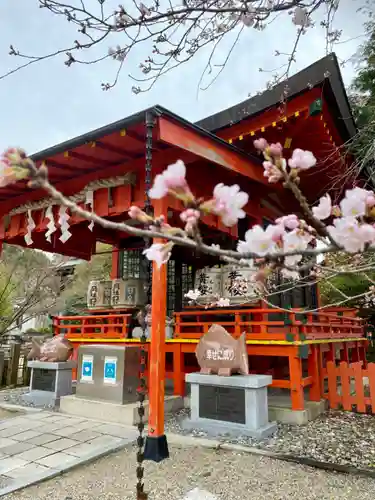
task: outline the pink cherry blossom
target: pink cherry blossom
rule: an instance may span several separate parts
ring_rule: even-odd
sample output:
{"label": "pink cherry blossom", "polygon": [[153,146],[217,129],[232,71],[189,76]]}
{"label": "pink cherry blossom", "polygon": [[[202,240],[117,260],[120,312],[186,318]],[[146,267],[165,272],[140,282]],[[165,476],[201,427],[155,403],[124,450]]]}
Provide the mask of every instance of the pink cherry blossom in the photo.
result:
{"label": "pink cherry blossom", "polygon": [[300,222],[298,218],[295,214],[288,214],[290,215],[283,216],[275,220],[276,225],[280,225],[285,228],[288,229],[292,230],[298,228],[300,224]]}
{"label": "pink cherry blossom", "polygon": [[332,205],[331,198],[329,194],[326,194],[326,195],[320,198],[318,206],[312,208],[313,216],[320,220],[324,220],[331,216],[332,210]]}
{"label": "pink cherry blossom", "polygon": [[237,185],[227,186],[222,183],[219,184],[214,187],[212,209],[215,214],[220,216],[224,225],[230,227],[237,223],[239,219],[244,218],[246,214],[243,208],[248,202],[249,197],[247,193],[240,191],[240,187]]}
{"label": "pink cherry blossom", "polygon": [[22,150],[17,148],[8,148],[3,154],[1,160],[10,162],[10,164],[18,166],[25,160],[27,156],[25,152],[25,151]]}
{"label": "pink cherry blossom", "polygon": [[297,7],[296,7],[293,13],[292,22],[297,26],[303,27],[307,27],[311,25],[310,15],[309,14],[307,9],[299,6]]}
{"label": "pink cherry blossom", "polygon": [[367,243],[371,244],[375,243],[375,229],[372,225],[368,224],[362,224],[360,227],[361,236],[366,242]]}
{"label": "pink cherry blossom", "polygon": [[[306,250],[309,242],[309,238],[305,237],[304,233],[294,230],[283,235],[283,251],[287,253],[301,250],[302,251]],[[298,254],[285,257],[285,264],[288,266],[293,266],[300,262],[302,258],[302,254]]]}
{"label": "pink cherry blossom", "polygon": [[17,181],[17,178],[13,169],[9,162],[6,160],[2,160],[4,161],[0,161],[0,187],[4,187]]}
{"label": "pink cherry blossom", "polygon": [[258,139],[254,140],[254,144],[253,142],[255,148],[260,151],[264,151],[268,146],[268,142],[263,138]]}
{"label": "pink cherry blossom", "polygon": [[342,217],[334,220],[334,225],[327,227],[328,232],[337,244],[342,246],[346,251],[351,253],[362,252],[367,244],[373,244],[375,241],[375,229],[368,224],[360,225],[358,221],[355,217]]}
{"label": "pink cherry blossom", "polygon": [[349,190],[346,190],[345,195],[346,198],[354,197],[358,199],[360,199],[364,201],[366,200],[368,196],[374,195],[373,191],[367,190],[359,187],[355,187]]}
{"label": "pink cherry blossom", "polygon": [[263,162],[264,172],[264,177],[268,178],[269,183],[275,183],[282,179],[283,175],[282,171],[273,164],[273,163],[269,161],[265,161]]}
{"label": "pink cherry blossom", "polygon": [[255,225],[249,230],[245,234],[245,241],[239,241],[237,247],[238,253],[253,253],[261,257],[266,255],[275,251],[277,247],[274,240],[275,226],[269,225],[265,230],[259,225]]}
{"label": "pink cherry blossom", "polygon": [[274,225],[272,226],[273,230],[273,234],[272,237],[273,241],[277,243],[278,242],[280,241],[282,237],[285,232],[285,229],[283,225],[279,224],[278,225]]}
{"label": "pink cherry blossom", "polygon": [[185,210],[180,214],[180,216],[181,220],[186,223],[185,227],[185,231],[190,235],[193,231],[195,226],[196,226],[198,221],[200,217],[200,211],[195,209],[189,208]]}
{"label": "pink cherry blossom", "polygon": [[303,150],[298,148],[293,151],[292,156],[288,162],[290,168],[301,170],[306,170],[316,165],[316,159],[312,152]]}
{"label": "pink cherry blossom", "polygon": [[270,154],[274,156],[279,157],[282,155],[283,149],[282,145],[279,142],[275,144],[271,144],[269,147],[269,150]]}
{"label": "pink cherry blossom", "polygon": [[183,161],[179,160],[176,163],[169,165],[167,169],[161,174],[156,175],[153,186],[149,191],[150,198],[155,199],[160,199],[167,195],[170,190],[187,190],[186,173],[186,167]]}
{"label": "pink cherry blossom", "polygon": [[133,219],[138,219],[139,215],[143,212],[139,207],[135,206],[131,206],[128,212],[129,217]]}
{"label": "pink cherry blossom", "polygon": [[362,216],[366,214],[366,201],[367,197],[362,196],[351,193],[350,192],[348,196],[348,190],[345,197],[341,202],[340,207],[343,217],[355,217]]}
{"label": "pink cherry blossom", "polygon": [[189,209],[184,210],[180,215],[181,220],[184,222],[197,222],[200,216],[200,211],[198,210],[189,208]]}
{"label": "pink cherry blossom", "polygon": [[143,255],[144,254],[148,260],[155,262],[159,269],[163,264],[167,263],[170,258],[173,245],[170,242],[166,244],[159,243],[155,243],[148,248],[143,251]]}
{"label": "pink cherry blossom", "polygon": [[240,17],[241,22],[247,27],[251,27],[254,25],[255,19],[255,14],[253,13],[244,13],[246,14],[242,14]]}

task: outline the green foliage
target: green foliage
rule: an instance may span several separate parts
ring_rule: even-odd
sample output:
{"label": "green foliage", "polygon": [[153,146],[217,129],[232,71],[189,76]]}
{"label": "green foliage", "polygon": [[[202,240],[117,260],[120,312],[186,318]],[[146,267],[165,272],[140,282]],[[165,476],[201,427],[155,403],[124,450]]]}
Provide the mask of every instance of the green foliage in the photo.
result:
{"label": "green foliage", "polygon": [[[320,286],[320,294],[323,305],[333,304],[338,303],[344,300],[345,296],[351,299],[345,301],[345,306],[361,308],[364,299],[356,297],[367,292],[375,279],[375,271],[368,271],[365,273],[355,272],[356,267],[361,266],[365,263],[367,267],[375,267],[375,256],[371,253],[364,253],[361,257],[355,256],[351,257],[346,254],[338,253],[325,258],[325,265],[330,269],[334,269],[337,274],[330,278],[321,281]],[[342,267],[346,269],[351,267],[354,271],[339,273]]]}
{"label": "green foliage", "polygon": [[59,290],[59,280],[55,275],[50,261],[44,253],[11,245],[4,245],[0,263],[0,334],[4,333],[24,319],[36,314],[41,314],[46,312],[55,304]]}
{"label": "green foliage", "polygon": [[375,149],[374,145],[375,127],[375,21],[370,21],[366,26],[367,37],[365,42],[359,49],[357,75],[352,82],[350,99],[354,117],[355,117],[359,132],[351,144],[351,151],[360,163],[363,169],[365,167],[372,177],[374,173],[374,155]]}

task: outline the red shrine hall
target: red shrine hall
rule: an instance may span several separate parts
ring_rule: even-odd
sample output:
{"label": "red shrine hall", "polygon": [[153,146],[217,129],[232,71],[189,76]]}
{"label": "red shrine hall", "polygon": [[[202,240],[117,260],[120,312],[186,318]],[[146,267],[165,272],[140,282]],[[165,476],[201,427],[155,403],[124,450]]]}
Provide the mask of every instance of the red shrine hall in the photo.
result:
{"label": "red shrine hall", "polygon": [[[147,342],[148,357],[147,368],[150,406],[149,431],[155,438],[164,434],[164,380],[173,383],[173,394],[185,395],[185,374],[198,369],[194,353],[200,337],[216,322],[237,338],[245,331],[251,372],[273,374],[272,388],[289,391],[293,411],[304,411],[306,400],[319,401],[323,398],[327,360],[365,361],[366,340],[362,321],[349,309],[325,309],[321,312],[301,314],[302,309],[318,309],[320,302],[319,291],[314,284],[285,291],[272,297],[272,303],[289,311],[284,313],[260,301],[243,302],[228,286],[234,271],[211,257],[195,253],[181,247],[174,247],[169,265],[151,269],[142,253],[146,243],[143,239],[101,227],[81,218],[50,200],[42,190],[29,190],[24,181],[0,189],[0,241],[88,260],[95,254],[96,244],[102,242],[113,246],[111,280],[99,285],[83,316],[60,316],[54,318],[54,332],[66,334],[77,350],[82,343],[140,343],[135,315],[140,305],[151,304],[151,335]],[[286,84],[281,84],[262,94],[193,124],[160,106],[156,106],[33,155],[38,165],[47,164],[51,183],[66,196],[108,220],[134,222],[129,220],[127,212],[131,205],[146,206],[146,191],[155,175],[180,158],[187,166],[187,180],[195,195],[209,198],[216,183],[237,184],[250,195],[245,209],[247,216],[232,228],[225,227],[215,215],[203,217],[200,229],[207,243],[219,243],[223,248],[235,248],[237,240],[254,224],[264,225],[287,213],[301,213],[291,193],[278,184],[269,184],[263,173],[262,160],[253,147],[254,138],[264,137],[270,142],[281,142],[287,154],[296,148],[311,150],[318,159],[317,167],[301,175],[301,187],[312,205],[327,189],[335,200],[346,190],[344,173],[350,165],[350,158],[337,149],[355,134],[356,130],[335,55],[331,54],[287,80],[288,94],[285,103],[280,103]],[[203,298],[220,290],[232,305],[225,308],[190,307],[184,294],[199,287]],[[171,224],[180,225],[181,204],[172,197],[151,201],[154,216],[167,215]],[[131,283],[131,293],[126,297],[126,283]]]}

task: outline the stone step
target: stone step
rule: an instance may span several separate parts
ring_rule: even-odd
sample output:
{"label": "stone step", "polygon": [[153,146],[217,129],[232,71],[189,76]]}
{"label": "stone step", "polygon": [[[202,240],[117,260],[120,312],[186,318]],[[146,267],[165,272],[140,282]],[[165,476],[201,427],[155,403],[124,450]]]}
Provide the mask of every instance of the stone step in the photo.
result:
{"label": "stone step", "polygon": [[[62,397],[60,401],[60,411],[65,414],[114,423],[126,425],[135,425],[139,422],[138,409],[139,403],[132,403],[124,405],[105,401],[93,400],[78,397],[74,395]],[[176,396],[165,396],[165,413],[171,413],[180,410],[184,407],[184,402],[182,397]],[[145,410],[145,415],[144,420],[148,420],[149,408],[149,404],[146,400],[144,404]]]}

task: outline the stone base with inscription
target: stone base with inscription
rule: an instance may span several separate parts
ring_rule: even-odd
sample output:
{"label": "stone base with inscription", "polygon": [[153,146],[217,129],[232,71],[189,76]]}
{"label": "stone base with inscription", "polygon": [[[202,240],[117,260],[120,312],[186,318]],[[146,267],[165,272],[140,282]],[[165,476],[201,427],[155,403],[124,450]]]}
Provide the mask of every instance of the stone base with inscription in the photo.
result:
{"label": "stone base with inscription", "polygon": [[191,373],[186,375],[186,381],[191,384],[190,408],[191,412],[190,419],[184,420],[182,424],[185,429],[201,429],[214,436],[222,434],[239,435],[246,435],[257,438],[261,438],[271,435],[276,429],[276,423],[268,421],[268,409],[267,386],[272,383],[272,377],[268,375],[225,376],[213,375],[207,375],[199,373]]}
{"label": "stone base with inscription", "polygon": [[28,403],[37,406],[59,406],[60,398],[63,396],[72,394],[72,371],[76,366],[75,361],[58,362],[28,361],[28,367],[31,368],[30,391],[22,397]]}

